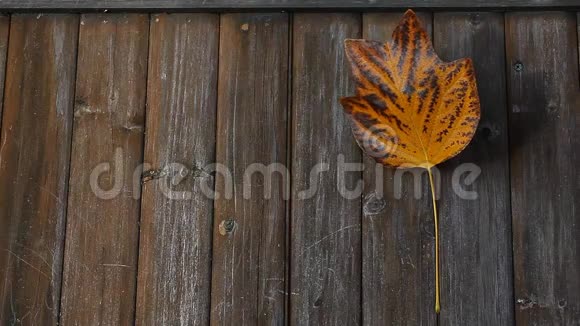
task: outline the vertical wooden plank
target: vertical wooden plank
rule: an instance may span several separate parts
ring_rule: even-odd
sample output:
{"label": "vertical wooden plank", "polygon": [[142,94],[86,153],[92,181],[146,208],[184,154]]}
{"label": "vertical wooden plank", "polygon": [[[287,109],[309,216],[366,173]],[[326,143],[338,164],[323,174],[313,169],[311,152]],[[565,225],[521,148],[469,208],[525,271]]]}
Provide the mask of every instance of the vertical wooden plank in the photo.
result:
{"label": "vertical wooden plank", "polygon": [[57,323],[60,298],[61,277],[69,166],[78,26],[78,15],[36,15],[13,15],[11,22],[3,115],[0,142],[0,256],[0,324],[10,324],[52,325]]}
{"label": "vertical wooden plank", "polygon": [[62,297],[61,321],[66,324],[94,325],[99,324],[133,324],[137,265],[139,206],[139,188],[134,189],[133,175],[142,162],[149,24],[148,15],[136,14],[88,14],[81,17],[79,37],[74,121],[67,221]]}
{"label": "vertical wooden plank", "polygon": [[150,34],[145,160],[154,169],[145,174],[151,177],[143,184],[137,305],[137,325],[162,325],[169,324],[192,325],[206,325],[209,321],[213,201],[200,190],[202,183],[213,187],[213,178],[206,173],[201,173],[203,167],[215,161],[216,92],[219,26],[218,16],[214,14],[161,14],[152,16]]}
{"label": "vertical wooden plank", "polygon": [[[505,66],[504,35],[504,16],[499,13],[434,13],[434,49],[445,62],[471,56],[474,62],[482,115],[476,134],[465,151],[439,167],[442,181],[439,205],[441,248],[442,311],[440,315],[440,323],[452,325],[513,325],[513,299],[511,224],[509,179],[509,163]],[[471,181],[465,181],[470,175],[477,178]]]}
{"label": "vertical wooden plank", "polygon": [[6,64],[6,59],[8,47],[8,41],[10,22],[10,17],[6,15],[0,14],[0,129],[1,127],[1,121],[3,104],[4,88],[5,84]]}
{"label": "vertical wooden plank", "polygon": [[[284,325],[285,279],[285,224],[286,208],[284,198],[289,181],[286,166],[288,47],[289,22],[287,14],[226,14],[221,16],[218,100],[217,145],[217,162],[232,172],[233,188],[233,198],[225,198],[228,184],[222,174],[217,174],[216,191],[223,195],[215,200],[212,288],[212,324],[269,325]],[[224,232],[224,223],[234,223],[232,232]]]}
{"label": "vertical wooden plank", "polygon": [[580,115],[580,93],[578,89],[578,58],[576,17],[573,13],[557,12],[507,13],[506,28],[506,45],[508,66],[511,185],[514,249],[514,275],[516,306],[516,321],[518,325],[575,325],[580,319],[580,225],[578,218],[580,191],[580,179],[578,174],[580,139],[578,119]]}
{"label": "vertical wooden plank", "polygon": [[[361,321],[361,209],[360,196],[350,199],[344,198],[339,192],[339,182],[351,190],[360,185],[361,172],[338,173],[339,154],[344,155],[344,162],[361,162],[361,154],[353,139],[349,125],[338,102],[339,97],[352,94],[354,89],[343,47],[345,38],[361,38],[361,20],[358,14],[300,13],[294,16],[293,32],[292,121],[293,127],[292,168],[291,245],[290,321],[291,325],[330,325],[339,324],[358,325]],[[314,175],[311,180],[311,172],[317,165],[325,170],[319,163],[327,164],[328,170]],[[305,191],[317,189],[311,196]]]}
{"label": "vertical wooden plank", "polygon": [[[363,247],[363,325],[435,325],[434,302],[434,246],[432,212],[432,207],[429,199],[428,178],[421,170],[403,171],[378,165],[372,158],[364,155],[364,164],[363,231],[362,235]],[[393,31],[402,17],[402,13],[365,13],[363,17],[363,38],[385,42],[390,40]],[[432,15],[428,13],[417,13],[424,26],[431,34]],[[415,178],[421,178],[421,188],[415,189]]]}

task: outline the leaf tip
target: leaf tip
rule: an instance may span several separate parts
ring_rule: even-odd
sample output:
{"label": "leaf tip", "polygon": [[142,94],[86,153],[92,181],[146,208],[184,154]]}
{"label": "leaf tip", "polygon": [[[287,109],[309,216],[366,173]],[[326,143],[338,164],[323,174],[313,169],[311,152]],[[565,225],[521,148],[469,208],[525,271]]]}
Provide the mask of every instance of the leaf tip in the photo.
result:
{"label": "leaf tip", "polygon": [[471,69],[474,70],[474,66],[473,61],[471,57],[466,57],[465,60],[466,65]]}
{"label": "leaf tip", "polygon": [[416,16],[415,12],[411,9],[407,9],[407,10],[404,15],[404,17],[416,17]]}
{"label": "leaf tip", "polygon": [[347,50],[359,45],[362,42],[360,41],[365,41],[362,39],[351,39],[349,38],[344,40],[344,46],[346,50]]}
{"label": "leaf tip", "polygon": [[398,40],[399,42],[405,39],[404,35],[408,36],[417,31],[421,34],[421,39],[425,40],[425,42],[430,42],[427,32],[419,18],[413,10],[409,9],[405,12],[399,23],[393,32],[392,37],[393,40]]}
{"label": "leaf tip", "polygon": [[353,97],[342,97],[338,100],[341,104],[345,113],[350,114],[352,113],[353,109],[352,101]]}
{"label": "leaf tip", "polygon": [[403,16],[401,20],[403,22],[418,22],[418,18],[416,14],[412,9],[408,9]]}
{"label": "leaf tip", "polygon": [[355,56],[356,57],[358,52],[359,52],[365,41],[364,39],[345,39],[344,43],[344,47],[347,57],[352,64],[352,61]]}

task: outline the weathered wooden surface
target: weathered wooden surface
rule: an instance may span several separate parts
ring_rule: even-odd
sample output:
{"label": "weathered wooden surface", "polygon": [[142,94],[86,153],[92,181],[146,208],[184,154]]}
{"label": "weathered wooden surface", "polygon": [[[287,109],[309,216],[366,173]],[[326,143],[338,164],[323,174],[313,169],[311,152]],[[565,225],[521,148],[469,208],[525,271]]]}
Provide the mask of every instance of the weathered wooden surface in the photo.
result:
{"label": "weathered wooden surface", "polygon": [[[2,115],[3,102],[4,90],[4,86],[6,71],[6,59],[8,47],[8,41],[10,21],[10,17],[6,15],[0,15],[0,119]],[[1,122],[0,127],[1,129]]]}
{"label": "weathered wooden surface", "polygon": [[516,321],[517,325],[576,325],[580,319],[580,225],[578,218],[580,191],[580,179],[578,173],[580,140],[578,118],[580,114],[580,103],[576,17],[573,13],[555,12],[537,12],[533,13],[509,13],[506,18],[506,45],[508,69],[511,184],[513,232]]}
{"label": "weathered wooden surface", "polygon": [[[339,194],[339,182],[351,191],[357,186],[361,187],[361,172],[349,172],[339,175],[337,163],[340,154],[345,162],[361,162],[361,154],[351,135],[350,127],[338,102],[338,98],[352,93],[354,85],[350,77],[342,42],[347,38],[360,38],[360,16],[353,14],[318,14],[306,13],[294,15],[293,40],[292,95],[292,181],[290,282],[290,302],[289,321],[291,325],[330,325],[339,324],[358,325],[361,321],[360,293],[361,289],[361,195],[348,199]],[[320,163],[320,173],[312,175],[312,169]]]}
{"label": "weathered wooden surface", "polygon": [[213,201],[203,193],[203,187],[213,188],[213,177],[202,168],[215,161],[216,96],[219,25],[219,16],[214,14],[163,14],[151,16],[151,21],[146,122],[146,138],[144,162],[151,165],[145,175],[142,196],[140,247],[136,321],[139,325],[162,325],[169,324],[192,325],[207,325],[210,316],[211,258]]}
{"label": "weathered wooden surface", "polygon": [[[370,325],[435,325],[436,321],[434,310],[434,239],[431,202],[429,192],[427,174],[420,170],[400,170],[383,167],[365,155],[362,240],[363,244],[363,280],[362,284],[363,300],[363,325]],[[369,13],[363,15],[363,38],[385,42],[391,39],[391,34],[403,15],[399,13]],[[432,28],[432,15],[427,13],[418,13],[423,25],[430,33]],[[419,182],[419,188],[415,188],[415,181]]]}
{"label": "weathered wooden surface", "polygon": [[[284,325],[285,285],[285,250],[286,188],[289,184],[286,162],[289,21],[288,14],[226,14],[221,17],[218,95],[217,148],[216,162],[225,166],[231,173],[231,182],[226,182],[227,176],[222,174],[216,175],[216,190],[221,196],[215,200],[213,242],[212,300],[212,325]],[[225,196],[228,186],[233,187],[231,199]],[[224,223],[231,223],[232,230],[224,231]]]}
{"label": "weathered wooden surface", "polygon": [[439,204],[441,247],[442,310],[439,321],[444,325],[513,325],[512,263],[508,136],[506,99],[505,56],[503,47],[498,45],[504,44],[504,16],[497,13],[434,13],[434,49],[444,61],[450,61],[465,57],[471,57],[474,63],[481,106],[481,117],[477,131],[469,146],[460,155],[439,166],[442,181]]}
{"label": "weathered wooden surface", "polygon": [[[456,12],[420,13],[433,35],[435,48],[445,61],[471,55],[475,63],[483,116],[472,144],[461,155],[438,167],[442,178],[439,203],[442,264],[442,312],[438,319],[434,313],[433,220],[426,175],[376,167],[357,147],[337,98],[355,92],[342,45],[345,38],[388,39],[402,13],[255,12],[214,14],[85,14],[80,22],[78,15],[0,15],[0,114],[0,324],[54,325],[60,324],[215,325],[227,324],[354,325],[577,325],[580,321],[580,230],[577,213],[580,200],[578,115],[580,108],[579,17],[576,9],[565,12]],[[224,4],[232,9],[300,7],[366,8],[442,5],[444,0],[418,2],[258,0],[171,1],[166,6],[197,6],[203,10]],[[244,174],[251,163],[283,163],[290,169],[290,200],[285,200],[282,174],[272,171],[271,198],[264,197],[270,174],[255,173],[246,186],[252,196],[244,199]],[[98,198],[90,187],[91,171],[105,191],[122,179],[120,194],[110,199]],[[446,5],[477,7],[525,4],[524,0],[451,2]],[[475,163],[482,172],[473,182],[457,168],[464,163]],[[364,163],[365,172],[339,170],[340,153],[347,163]],[[459,197],[453,181],[454,171],[461,189],[478,193],[474,201]],[[232,172],[233,186],[227,189],[222,171],[215,172],[214,161]],[[89,4],[123,7],[127,2],[108,0]],[[556,6],[568,0],[545,1],[528,6]],[[41,0],[36,5],[57,6],[66,2]],[[122,163],[115,162],[115,148],[122,148]],[[144,8],[160,1],[147,0],[136,3]],[[71,0],[66,4],[82,6],[89,2]],[[214,185],[222,197],[213,198]],[[16,3],[2,0],[0,7]]]}
{"label": "weathered wooden surface", "polygon": [[133,176],[143,160],[143,140],[146,88],[149,21],[147,14],[118,14],[112,15],[90,14],[81,16],[80,24],[73,136],[64,263],[61,320],[63,324],[95,325],[132,324],[134,316],[134,301],[136,285],[140,205],[139,200],[140,184],[133,185]]}
{"label": "weathered wooden surface", "polygon": [[371,0],[168,0],[28,0],[3,0],[0,4],[0,9],[35,10],[41,9],[58,10],[100,10],[123,9],[158,10],[181,9],[304,9],[336,8],[347,9],[380,8],[403,8],[515,8],[524,7],[528,8],[547,7],[567,7],[578,8],[580,5],[577,0],[385,0],[381,1]]}
{"label": "weathered wooden surface", "polygon": [[73,102],[77,45],[78,15],[13,15],[11,21],[3,114],[0,143],[0,324],[53,325],[57,323],[60,299],[62,261],[69,169],[70,144],[73,113]]}

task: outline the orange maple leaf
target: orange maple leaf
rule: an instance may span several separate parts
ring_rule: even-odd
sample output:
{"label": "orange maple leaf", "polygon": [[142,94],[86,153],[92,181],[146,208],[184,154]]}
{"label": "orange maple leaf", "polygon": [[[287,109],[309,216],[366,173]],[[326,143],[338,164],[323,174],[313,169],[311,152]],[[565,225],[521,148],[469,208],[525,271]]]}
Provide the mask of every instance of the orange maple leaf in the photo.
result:
{"label": "orange maple leaf", "polygon": [[435,231],[436,297],[435,311],[439,314],[440,308],[438,220],[431,168],[461,152],[470,142],[476,130],[480,117],[480,107],[473,64],[469,58],[444,63],[437,55],[426,32],[413,11],[408,10],[394,31],[390,42],[384,43],[374,41],[349,39],[345,41],[345,48],[356,83],[356,96],[341,98],[341,103],[350,120],[354,136],[359,146],[379,163],[396,167],[419,167],[427,169],[430,181],[434,212]]}

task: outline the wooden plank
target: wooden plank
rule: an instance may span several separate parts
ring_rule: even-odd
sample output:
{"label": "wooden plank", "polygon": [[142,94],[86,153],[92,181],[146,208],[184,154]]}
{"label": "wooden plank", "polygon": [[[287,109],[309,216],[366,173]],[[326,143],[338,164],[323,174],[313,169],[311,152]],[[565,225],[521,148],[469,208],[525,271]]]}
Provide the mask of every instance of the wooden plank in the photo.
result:
{"label": "wooden plank", "polygon": [[580,190],[580,179],[578,174],[580,139],[578,124],[580,105],[576,20],[574,13],[557,12],[509,13],[506,20],[506,45],[508,69],[511,184],[513,227],[514,277],[516,308],[516,321],[518,325],[575,325],[580,319],[580,227],[578,217]]}
{"label": "wooden plank", "polygon": [[4,103],[0,143],[0,274],[0,324],[54,325],[58,323],[63,248],[73,111],[78,25],[78,15],[36,15],[13,15],[11,20]]}
{"label": "wooden plank", "polygon": [[219,25],[218,16],[213,14],[162,14],[151,17],[145,156],[145,162],[152,166],[151,179],[143,184],[136,324],[141,325],[161,325],[170,324],[193,325],[206,325],[209,321],[213,201],[202,192],[201,185],[213,186],[213,178],[201,172],[206,165],[215,162],[216,95]]}
{"label": "wooden plank", "polygon": [[[472,57],[475,66],[482,116],[475,136],[465,151],[439,167],[442,181],[439,205],[441,248],[442,311],[438,322],[448,325],[513,325],[512,260],[508,134],[506,96],[505,55],[503,46],[497,46],[504,44],[504,15],[497,13],[434,13],[434,48],[443,60],[450,61],[465,57]],[[470,181],[463,181],[471,175],[477,179]]]}
{"label": "wooden plank", "polygon": [[[219,70],[217,140],[217,162],[224,165],[232,173],[233,195],[230,199],[225,197],[228,185],[223,174],[217,174],[216,191],[223,195],[215,200],[212,287],[212,324],[273,325],[284,325],[285,283],[285,229],[286,209],[285,200],[286,188],[289,184],[286,162],[289,21],[288,14],[226,14],[221,17]],[[223,232],[223,223],[232,223],[236,224],[231,232]],[[275,171],[276,163],[282,168],[281,173]],[[262,164],[263,171],[257,164]],[[266,167],[272,168],[271,173]]]}
{"label": "wooden plank", "polygon": [[[355,14],[319,14],[303,13],[294,15],[293,30],[292,108],[292,180],[290,290],[290,325],[318,324],[323,325],[338,324],[359,325],[361,320],[360,294],[361,286],[361,211],[360,195],[350,200],[340,195],[338,185],[339,181],[349,189],[354,189],[361,180],[361,172],[351,172],[339,175],[337,160],[340,153],[346,162],[361,162],[361,154],[351,134],[349,125],[338,102],[339,96],[345,96],[354,92],[342,43],[347,38],[360,38],[360,16]],[[311,172],[319,163],[327,164],[329,169],[314,175],[310,181]],[[316,186],[317,190],[311,197],[305,192]]]}
{"label": "wooden plank", "polygon": [[8,41],[10,21],[10,17],[6,15],[0,15],[0,129],[1,127],[1,122],[3,103],[4,89],[6,69],[6,59],[8,48]]}
{"label": "wooden plank", "polygon": [[132,324],[134,316],[134,302],[137,276],[138,228],[140,209],[139,196],[140,188],[134,189],[133,175],[143,160],[143,139],[147,70],[149,16],[141,14],[90,14],[81,16],[80,26],[72,149],[62,295],[61,321],[66,324],[94,325],[99,324]]}
{"label": "wooden plank", "polygon": [[168,0],[53,0],[3,0],[0,4],[0,10],[124,10],[128,9],[137,10],[157,10],[198,9],[210,10],[219,9],[366,9],[371,8],[380,9],[433,8],[552,8],[561,7],[578,8],[580,5],[577,0],[388,0],[384,1],[368,0]]}
{"label": "wooden plank", "polygon": [[[364,173],[363,226],[362,238],[363,246],[363,325],[435,325],[436,321],[433,311],[434,303],[434,246],[432,210],[426,174],[422,175],[421,187],[416,190],[414,174],[391,168],[383,167],[364,154],[365,169]],[[368,13],[363,15],[363,38],[385,42],[391,39],[391,34],[403,15],[399,13]],[[430,34],[432,26],[432,14],[417,13]]]}

